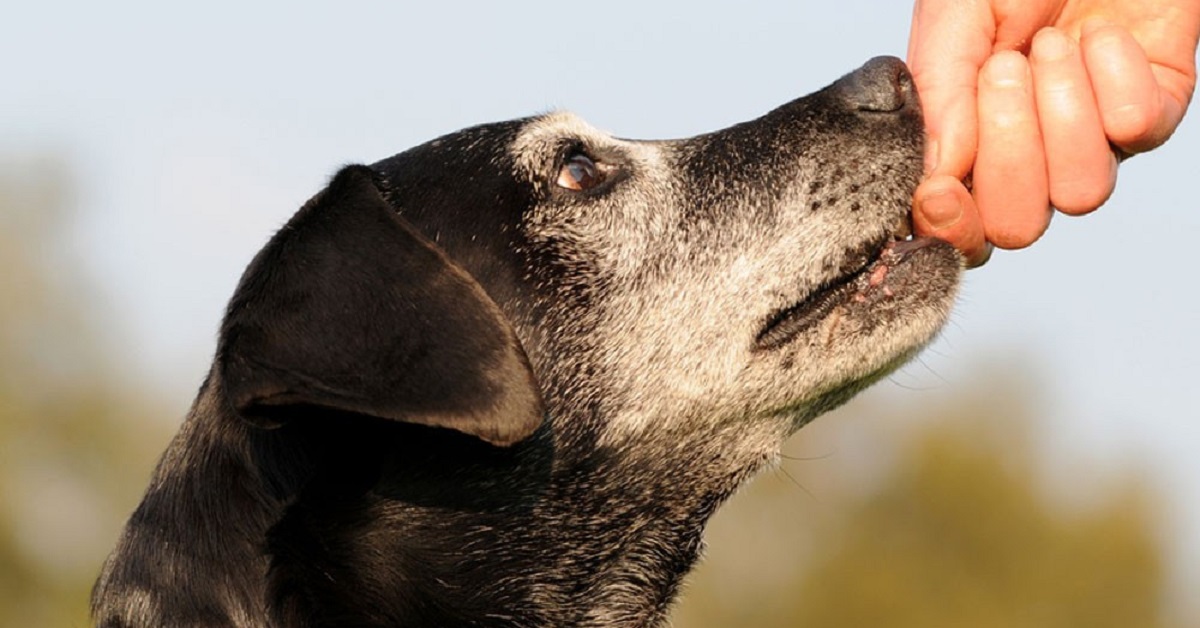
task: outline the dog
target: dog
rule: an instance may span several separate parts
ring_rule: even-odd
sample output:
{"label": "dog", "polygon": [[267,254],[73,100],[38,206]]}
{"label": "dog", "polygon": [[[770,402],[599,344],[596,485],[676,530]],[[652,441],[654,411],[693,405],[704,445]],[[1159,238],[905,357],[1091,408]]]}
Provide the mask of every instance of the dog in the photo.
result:
{"label": "dog", "polygon": [[922,174],[923,125],[917,95],[902,61],[879,57],[826,88],[743,124],[680,141],[630,141],[602,133],[568,112],[466,128],[369,166],[346,166],[265,245],[246,270],[224,316],[213,366],[98,579],[93,595],[93,617],[102,627],[159,626],[654,626],[663,624],[681,581],[701,552],[704,523],[737,486],[773,461],[787,436],[913,357],[948,320],[962,268],[961,256],[945,242],[910,237],[910,197]]}

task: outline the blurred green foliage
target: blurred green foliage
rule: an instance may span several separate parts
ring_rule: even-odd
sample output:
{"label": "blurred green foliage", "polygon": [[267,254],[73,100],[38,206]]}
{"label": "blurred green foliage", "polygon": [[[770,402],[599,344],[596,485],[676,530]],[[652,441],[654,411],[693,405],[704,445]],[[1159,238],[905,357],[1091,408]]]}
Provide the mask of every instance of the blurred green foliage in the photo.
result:
{"label": "blurred green foliage", "polygon": [[[823,460],[784,461],[781,473],[809,484],[803,470],[818,466],[810,488],[766,474],[719,514],[708,537],[713,553],[695,574],[678,608],[675,625],[681,628],[717,626],[810,627],[886,626],[890,628],[1019,627],[1151,628],[1170,625],[1165,613],[1166,574],[1155,493],[1138,474],[1084,473],[1078,479],[1080,492],[1090,493],[1087,500],[1056,499],[1039,476],[1034,410],[1024,403],[1016,381],[998,378],[969,391],[931,418],[926,409],[881,409],[891,423],[922,427],[890,442],[882,440],[851,452],[839,451]],[[855,473],[854,465],[872,465],[848,454],[884,456],[883,468]],[[854,423],[850,416],[827,416],[805,430],[819,431],[831,421]],[[755,537],[747,547],[717,547],[717,543],[742,544],[745,534]]]}
{"label": "blurred green foliage", "polygon": [[[1080,477],[1080,483],[1104,483],[1113,487],[1087,508],[1060,508],[1047,499],[1036,471],[1034,408],[1021,400],[1022,385],[1000,380],[963,392],[962,399],[935,411],[938,420],[912,420],[931,409],[886,410],[889,425],[935,426],[870,443],[856,442],[852,435],[881,433],[841,411],[802,431],[799,444],[828,440],[831,454],[820,459],[792,460],[752,484],[718,515],[710,531],[711,555],[692,578],[676,613],[676,626],[797,626],[1152,627],[1165,625],[1160,611],[1165,579],[1152,492],[1138,479]],[[70,181],[57,161],[41,159],[0,167],[0,381],[0,626],[86,626],[87,597],[99,565],[143,491],[150,469],[177,422],[153,392],[123,378],[121,339],[108,337],[109,323],[81,271],[87,266],[69,248]],[[869,414],[874,409],[859,403],[852,412]]]}
{"label": "blurred green foliage", "polygon": [[72,186],[63,167],[53,159],[5,162],[0,170],[0,338],[0,627],[87,626],[87,599],[99,565],[143,490],[152,464],[172,430],[152,391],[137,389],[122,379],[121,353],[109,339],[82,270],[86,267],[72,252],[68,238]]}

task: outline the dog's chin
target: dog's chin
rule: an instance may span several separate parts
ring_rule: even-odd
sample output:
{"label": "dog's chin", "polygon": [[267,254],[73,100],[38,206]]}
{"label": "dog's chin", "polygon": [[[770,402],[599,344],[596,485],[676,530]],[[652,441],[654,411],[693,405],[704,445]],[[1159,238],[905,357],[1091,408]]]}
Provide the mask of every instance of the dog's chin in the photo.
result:
{"label": "dog's chin", "polygon": [[796,304],[772,315],[756,336],[754,350],[761,358],[787,365],[794,363],[822,364],[824,374],[806,382],[810,387],[799,403],[787,405],[793,410],[804,409],[796,418],[805,421],[836,406],[915,356],[945,324],[955,297],[963,265],[962,256],[948,243],[932,238],[890,239],[876,247],[864,262],[854,251],[847,255],[851,267]]}

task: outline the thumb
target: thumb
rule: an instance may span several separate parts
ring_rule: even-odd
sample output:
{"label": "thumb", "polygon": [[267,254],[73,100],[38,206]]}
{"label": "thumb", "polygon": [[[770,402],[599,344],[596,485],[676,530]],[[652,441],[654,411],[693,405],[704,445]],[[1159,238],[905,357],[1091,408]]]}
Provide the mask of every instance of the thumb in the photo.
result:
{"label": "thumb", "polygon": [[948,175],[962,180],[971,169],[977,146],[977,85],[979,70],[992,52],[996,31],[995,22],[986,2],[964,2],[960,0],[918,0],[915,4],[908,51],[908,62],[922,105],[928,137],[926,152],[926,169],[928,174]]}

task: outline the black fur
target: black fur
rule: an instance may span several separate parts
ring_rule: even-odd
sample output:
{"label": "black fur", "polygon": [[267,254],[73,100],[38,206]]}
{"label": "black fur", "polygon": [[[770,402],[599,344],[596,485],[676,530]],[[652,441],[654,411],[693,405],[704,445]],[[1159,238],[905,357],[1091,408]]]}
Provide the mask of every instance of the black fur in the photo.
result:
{"label": "black fur", "polygon": [[373,170],[350,166],[337,175],[326,190],[293,217],[252,262],[228,308],[217,356],[218,373],[235,408],[245,417],[279,422],[291,414],[292,406],[313,406],[412,423],[452,428],[503,446],[526,438],[541,422],[543,410],[534,379],[520,344],[504,317],[478,284],[402,220],[384,199]]}

